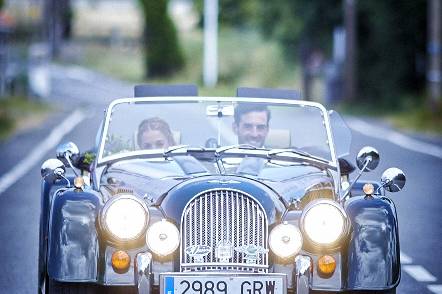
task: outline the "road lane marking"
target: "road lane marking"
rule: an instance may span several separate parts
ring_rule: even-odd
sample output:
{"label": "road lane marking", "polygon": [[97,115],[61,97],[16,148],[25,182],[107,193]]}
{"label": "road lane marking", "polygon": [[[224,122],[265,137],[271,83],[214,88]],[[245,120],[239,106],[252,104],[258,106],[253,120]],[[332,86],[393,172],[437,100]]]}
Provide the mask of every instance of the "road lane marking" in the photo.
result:
{"label": "road lane marking", "polygon": [[433,156],[442,159],[442,148],[436,145],[428,143],[422,142],[418,140],[408,137],[396,131],[386,129],[371,125],[359,119],[352,118],[348,120],[350,128],[354,130],[367,136],[379,139],[388,141],[403,148],[416,152],[421,153]]}
{"label": "road lane marking", "polygon": [[401,251],[400,254],[400,258],[401,264],[411,264],[413,262],[411,257],[410,257]]}
{"label": "road lane marking", "polygon": [[402,266],[402,269],[419,282],[433,282],[437,281],[436,277],[429,273],[426,269],[419,265],[404,265],[406,266]]}
{"label": "road lane marking", "polygon": [[442,294],[442,285],[429,285],[427,286],[428,290],[429,290],[434,293],[437,294]]}
{"label": "road lane marking", "polygon": [[12,185],[28,172],[31,168],[39,162],[45,154],[57,144],[59,143],[64,136],[75,128],[86,116],[84,112],[80,110],[76,110],[70,115],[60,124],[54,129],[52,131],[48,137],[38,145],[34,147],[32,152],[8,172],[0,178],[0,194],[1,194]]}

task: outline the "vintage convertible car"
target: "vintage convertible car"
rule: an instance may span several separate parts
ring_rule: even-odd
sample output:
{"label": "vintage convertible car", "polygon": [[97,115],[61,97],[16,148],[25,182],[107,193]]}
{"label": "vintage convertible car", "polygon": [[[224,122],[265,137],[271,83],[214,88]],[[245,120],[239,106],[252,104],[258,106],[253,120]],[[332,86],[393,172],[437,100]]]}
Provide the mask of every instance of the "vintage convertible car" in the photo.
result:
{"label": "vintage convertible car", "polygon": [[[399,239],[395,205],[384,193],[400,191],[406,182],[401,170],[394,168],[387,169],[379,182],[359,181],[361,173],[375,169],[379,161],[379,153],[373,147],[363,147],[355,161],[360,170],[349,177],[355,167],[343,158],[349,151],[351,133],[339,115],[317,103],[295,100],[297,92],[262,89],[239,88],[237,97],[198,97],[195,86],[137,86],[134,97],[115,100],[108,107],[98,133],[95,148],[81,154],[76,145],[70,142],[57,147],[57,159],[46,160],[42,166],[42,205],[39,260],[39,293],[90,293],[103,292],[181,294],[213,294],[218,293],[265,294],[333,292],[395,293],[400,279]],[[66,174],[66,167],[71,167],[74,174]]]}

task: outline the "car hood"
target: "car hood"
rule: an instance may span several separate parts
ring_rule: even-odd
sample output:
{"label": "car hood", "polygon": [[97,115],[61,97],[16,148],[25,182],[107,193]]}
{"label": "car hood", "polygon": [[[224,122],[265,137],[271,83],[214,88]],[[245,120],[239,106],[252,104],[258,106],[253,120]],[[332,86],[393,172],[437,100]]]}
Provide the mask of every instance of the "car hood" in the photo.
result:
{"label": "car hood", "polygon": [[[181,215],[187,203],[196,195],[207,190],[221,190],[226,189],[242,191],[254,197],[262,206],[266,212],[270,223],[275,222],[284,211],[288,203],[297,200],[300,204],[312,201],[312,191],[321,191],[326,187],[332,187],[332,181],[322,170],[309,166],[294,166],[270,169],[256,174],[212,174],[207,171],[189,168],[189,170],[198,170],[198,172],[190,173],[189,172],[177,174],[176,170],[172,169],[166,164],[152,167],[144,164],[128,163],[109,170],[102,179],[108,184],[102,186],[112,194],[130,191],[136,195],[147,200],[148,204],[161,207],[167,217],[174,219],[179,224],[181,220]],[[315,192],[314,199],[325,196]]]}

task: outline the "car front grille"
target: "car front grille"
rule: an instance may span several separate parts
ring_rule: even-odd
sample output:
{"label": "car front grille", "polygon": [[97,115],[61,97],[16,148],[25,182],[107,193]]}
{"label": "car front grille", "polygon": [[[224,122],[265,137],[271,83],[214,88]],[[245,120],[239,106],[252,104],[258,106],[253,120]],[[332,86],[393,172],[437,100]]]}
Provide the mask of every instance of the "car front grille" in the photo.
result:
{"label": "car front grille", "polygon": [[[181,260],[181,271],[233,270],[238,271],[244,271],[267,272],[268,266],[267,223],[267,216],[261,205],[252,196],[241,191],[226,189],[216,189],[203,192],[195,196],[187,205],[183,212],[181,224],[181,246],[180,250]],[[253,254],[253,249],[258,249],[261,253]],[[227,255],[220,254],[220,252],[228,252]]]}

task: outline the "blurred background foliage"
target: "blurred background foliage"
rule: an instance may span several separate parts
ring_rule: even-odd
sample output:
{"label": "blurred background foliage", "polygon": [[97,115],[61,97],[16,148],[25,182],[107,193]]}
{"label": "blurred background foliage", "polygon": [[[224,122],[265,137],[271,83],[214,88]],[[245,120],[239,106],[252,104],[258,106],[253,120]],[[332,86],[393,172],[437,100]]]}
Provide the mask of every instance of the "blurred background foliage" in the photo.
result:
{"label": "blurred background foliage", "polygon": [[218,41],[219,63],[218,82],[215,87],[205,87],[202,80],[203,64],[203,54],[204,0],[67,0],[57,7],[58,0],[0,0],[0,5],[4,2],[5,11],[18,2],[40,3],[41,10],[30,14],[41,20],[38,24],[15,19],[14,35],[19,36],[21,31],[30,31],[31,35],[21,34],[30,42],[50,42],[47,37],[48,25],[58,15],[65,33],[57,46],[61,48],[59,53],[55,50],[51,51],[56,62],[82,65],[133,83],[198,83],[201,95],[233,95],[236,86],[291,88],[302,90],[306,97],[339,108],[347,113],[386,116],[397,125],[431,130],[441,133],[441,103],[429,105],[426,90],[427,54],[427,11],[430,0],[395,1],[391,0],[379,1],[354,0],[356,7],[356,96],[350,101],[346,101],[343,92],[343,60],[336,60],[334,32],[338,29],[344,30],[344,11],[346,0],[219,0],[219,28]]}
{"label": "blurred background foliage", "polygon": [[145,74],[147,78],[166,76],[170,75],[179,70],[184,66],[184,59],[178,42],[176,29],[168,14],[167,7],[167,0],[139,0],[144,16],[144,49],[146,69]]}
{"label": "blurred background foliage", "polygon": [[306,58],[306,55],[316,49],[323,50],[329,57],[332,44],[332,36],[334,28],[342,24],[343,20],[342,0],[330,0],[326,1],[314,0],[281,0],[271,1],[259,0],[260,4],[260,26],[261,30],[266,37],[273,37],[280,42],[283,47],[287,59],[293,62],[299,62]]}
{"label": "blurred background foliage", "polygon": [[[228,27],[243,28],[248,26],[249,27],[257,24],[258,22],[259,9],[260,9],[259,3],[255,0],[223,0],[218,2],[219,8],[219,22],[221,26]],[[196,9],[199,15],[199,26],[203,28],[204,18],[204,0],[194,0],[195,9]]]}

